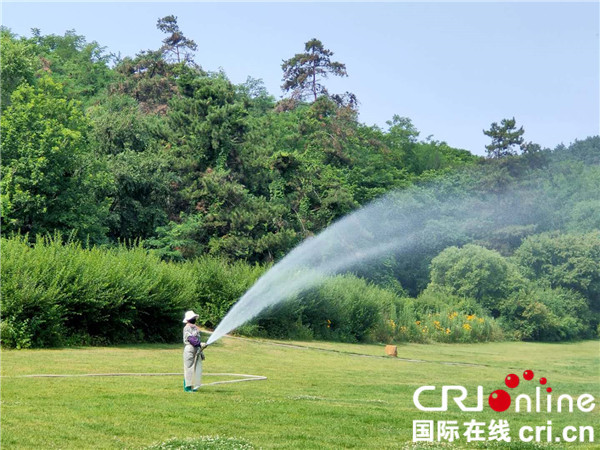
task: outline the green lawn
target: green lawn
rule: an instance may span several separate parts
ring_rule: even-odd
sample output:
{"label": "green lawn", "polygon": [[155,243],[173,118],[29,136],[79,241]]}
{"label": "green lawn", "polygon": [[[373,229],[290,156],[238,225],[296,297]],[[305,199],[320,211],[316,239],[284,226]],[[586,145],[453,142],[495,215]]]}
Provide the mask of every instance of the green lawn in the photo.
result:
{"label": "green lawn", "polygon": [[[210,373],[227,372],[267,376],[269,380],[207,386],[197,393],[183,393],[181,376],[53,378],[18,378],[30,374],[138,373],[181,372],[181,345],[154,345],[130,347],[2,351],[1,435],[3,448],[139,448],[170,439],[206,436],[234,437],[261,448],[418,448],[412,441],[412,420],[458,420],[460,424],[474,419],[485,422],[500,418],[509,420],[513,442],[507,448],[540,448],[544,446],[518,444],[518,429],[524,425],[545,425],[549,419],[557,437],[564,426],[595,426],[595,442],[600,442],[599,405],[590,413],[537,413],[493,412],[487,405],[487,393],[504,387],[504,377],[511,372],[520,375],[527,369],[547,378],[554,394],[580,395],[588,392],[600,401],[600,349],[598,340],[569,344],[503,343],[460,345],[399,345],[399,358],[385,358],[383,346],[341,344],[322,342],[282,342],[226,338],[207,349],[204,371]],[[413,405],[412,398],[415,388],[424,385],[465,385],[473,395],[478,384],[485,387],[484,412],[461,413],[454,405],[449,412],[421,412]],[[532,393],[534,381],[516,388],[519,392]],[[203,380],[208,383],[226,378],[208,376]],[[456,446],[464,449],[466,439],[462,435]],[[598,448],[593,444],[578,444],[578,448]],[[427,395],[423,401],[440,402]],[[551,448],[565,448],[562,442]]]}

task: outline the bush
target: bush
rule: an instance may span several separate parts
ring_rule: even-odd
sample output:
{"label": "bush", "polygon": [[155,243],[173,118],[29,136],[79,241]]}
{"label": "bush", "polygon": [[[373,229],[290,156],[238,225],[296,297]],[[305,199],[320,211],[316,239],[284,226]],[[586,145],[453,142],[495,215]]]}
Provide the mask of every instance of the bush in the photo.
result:
{"label": "bush", "polygon": [[431,261],[431,287],[446,287],[449,293],[460,297],[471,298],[492,312],[494,316],[498,316],[498,305],[500,301],[508,296],[524,284],[523,280],[512,263],[497,252],[477,245],[469,244],[461,248],[453,247],[448,247]]}
{"label": "bush", "polygon": [[383,321],[378,330],[378,339],[386,343],[399,342],[476,342],[500,340],[503,336],[501,329],[494,319],[486,315],[482,307],[472,299],[461,298],[450,293],[449,290],[429,287],[418,299],[403,298],[391,305],[389,310],[383,316]]}
{"label": "bush", "polygon": [[185,309],[193,309],[200,314],[200,322],[210,326],[216,325],[240,296],[255,282],[265,269],[259,265],[251,266],[243,262],[230,263],[222,259],[207,257],[184,263],[162,262],[158,256],[144,249],[141,243],[130,248],[125,247],[84,249],[81,244],[62,239],[58,234],[53,237],[38,237],[35,245],[29,245],[26,237],[2,238],[2,319],[0,328],[2,345],[13,348],[122,343],[129,342],[172,342],[180,337],[181,318]]}
{"label": "bush", "polygon": [[380,318],[381,306],[396,296],[392,293],[351,275],[340,275],[327,280],[321,287],[306,294],[304,301],[307,306],[302,313],[303,322],[309,324],[316,337],[321,339],[351,342],[358,342],[368,340],[369,334]]}
{"label": "bush", "polygon": [[529,279],[546,283],[554,288],[559,287],[575,290],[588,299],[592,311],[600,311],[600,232],[596,231],[585,234],[564,234],[548,233],[532,236],[526,239],[515,253],[514,259]]}
{"label": "bush", "polygon": [[267,335],[271,337],[294,339],[311,338],[349,342],[369,341],[375,326],[380,322],[382,307],[398,298],[394,293],[378,287],[352,275],[339,275],[328,279],[320,286],[303,293],[296,297],[266,310],[253,322],[255,327],[252,331],[252,335]]}
{"label": "bush", "polygon": [[534,286],[526,290],[522,290],[502,302],[500,320],[504,328],[516,338],[521,340],[558,341],[587,338],[592,337],[590,322],[591,316],[586,300],[577,292],[565,289]]}
{"label": "bush", "polygon": [[236,331],[240,334],[248,336],[278,339],[312,340],[315,336],[310,324],[303,323],[303,312],[307,307],[299,298],[295,297],[268,308],[259,314],[257,318],[241,327]]}
{"label": "bush", "polygon": [[242,261],[230,262],[222,258],[204,256],[196,260],[181,264],[180,267],[190,274],[193,292],[191,297],[190,308],[200,315],[199,321],[210,328],[216,326],[234,304],[254,283],[263,273],[266,267],[257,265],[250,265]]}
{"label": "bush", "polygon": [[11,347],[41,347],[86,344],[105,344],[123,342],[154,342],[171,341],[178,334],[182,314],[194,294],[191,273],[176,265],[162,262],[139,245],[129,249],[122,246],[111,249],[94,248],[84,249],[80,244],[69,241],[63,244],[61,237],[57,235],[53,237],[38,237],[35,245],[29,246],[26,237],[2,238],[2,318],[1,337],[3,345]]}

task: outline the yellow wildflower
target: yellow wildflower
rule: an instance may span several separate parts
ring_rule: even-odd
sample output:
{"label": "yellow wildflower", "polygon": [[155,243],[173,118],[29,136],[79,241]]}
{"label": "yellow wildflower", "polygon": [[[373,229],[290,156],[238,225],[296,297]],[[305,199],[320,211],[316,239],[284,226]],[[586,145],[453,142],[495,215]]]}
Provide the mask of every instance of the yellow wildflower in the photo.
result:
{"label": "yellow wildflower", "polygon": [[467,320],[470,321],[472,320],[477,316],[473,315],[467,315]]}
{"label": "yellow wildflower", "polygon": [[451,329],[450,328],[446,328],[446,334],[450,334],[451,333]]}
{"label": "yellow wildflower", "polygon": [[471,326],[469,324],[465,323],[462,327],[466,330],[468,331],[471,330]]}

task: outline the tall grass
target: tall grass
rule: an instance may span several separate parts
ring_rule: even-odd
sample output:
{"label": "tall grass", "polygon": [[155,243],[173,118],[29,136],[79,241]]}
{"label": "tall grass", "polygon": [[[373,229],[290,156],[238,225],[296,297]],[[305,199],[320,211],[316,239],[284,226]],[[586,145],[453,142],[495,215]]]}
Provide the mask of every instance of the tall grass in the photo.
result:
{"label": "tall grass", "polygon": [[180,337],[181,318],[185,310],[194,308],[200,312],[205,323],[215,323],[261,272],[261,268],[240,263],[230,264],[220,259],[206,258],[183,264],[164,262],[141,246],[106,248],[83,248],[79,242],[65,241],[57,235],[52,237],[39,237],[32,246],[25,237],[2,238],[1,337],[3,345],[17,348],[120,343],[127,342],[171,342]]}

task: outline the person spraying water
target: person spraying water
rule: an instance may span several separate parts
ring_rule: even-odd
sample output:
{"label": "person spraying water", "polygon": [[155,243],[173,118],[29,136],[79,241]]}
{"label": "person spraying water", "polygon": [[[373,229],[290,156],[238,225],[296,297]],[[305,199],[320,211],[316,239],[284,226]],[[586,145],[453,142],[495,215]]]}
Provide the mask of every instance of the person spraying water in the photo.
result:
{"label": "person spraying water", "polygon": [[183,321],[186,324],[183,330],[183,342],[185,346],[183,352],[184,378],[184,391],[189,392],[196,392],[201,385],[202,369],[202,362],[205,358],[203,351],[207,344],[201,342],[201,336],[200,331],[196,324],[196,320],[200,316],[192,310],[186,312]]}

